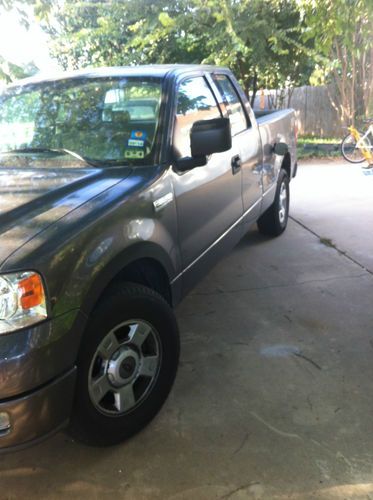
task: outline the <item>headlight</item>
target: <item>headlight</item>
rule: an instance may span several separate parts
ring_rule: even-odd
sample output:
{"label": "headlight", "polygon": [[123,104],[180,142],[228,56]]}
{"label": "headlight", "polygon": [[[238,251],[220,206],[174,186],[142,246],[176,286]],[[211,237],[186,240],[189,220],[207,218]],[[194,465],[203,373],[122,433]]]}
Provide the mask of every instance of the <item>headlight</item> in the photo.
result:
{"label": "headlight", "polygon": [[25,327],[43,320],[47,317],[46,302],[45,293],[43,283],[40,275],[34,272],[22,272],[18,273],[0,275],[0,334],[4,334]]}

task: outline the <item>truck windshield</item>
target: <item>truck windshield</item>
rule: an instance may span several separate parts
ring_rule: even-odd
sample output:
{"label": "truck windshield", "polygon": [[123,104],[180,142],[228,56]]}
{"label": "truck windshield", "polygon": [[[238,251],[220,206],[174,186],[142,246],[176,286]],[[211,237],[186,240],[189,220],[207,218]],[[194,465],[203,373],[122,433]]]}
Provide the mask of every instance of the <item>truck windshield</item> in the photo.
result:
{"label": "truck windshield", "polygon": [[24,157],[35,166],[53,165],[56,160],[61,164],[61,155],[69,155],[69,161],[84,162],[99,166],[128,164],[132,165],[153,163],[156,152],[156,136],[159,119],[159,110],[161,99],[161,79],[152,77],[138,77],[98,78],[76,78],[10,87],[0,94],[0,165],[4,163],[5,159],[16,155]]}

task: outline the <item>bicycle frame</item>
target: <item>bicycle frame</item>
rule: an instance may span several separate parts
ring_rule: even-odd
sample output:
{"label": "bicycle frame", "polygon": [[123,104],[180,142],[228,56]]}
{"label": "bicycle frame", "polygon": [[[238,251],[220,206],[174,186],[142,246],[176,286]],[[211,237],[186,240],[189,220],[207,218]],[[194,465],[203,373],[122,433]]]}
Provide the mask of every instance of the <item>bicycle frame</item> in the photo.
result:
{"label": "bicycle frame", "polygon": [[360,149],[365,159],[369,163],[373,163],[373,154],[372,150],[373,148],[369,140],[365,141],[369,134],[373,134],[373,124],[370,124],[365,134],[362,137],[359,132],[356,128],[352,126],[348,127],[349,131],[356,141],[356,147]]}

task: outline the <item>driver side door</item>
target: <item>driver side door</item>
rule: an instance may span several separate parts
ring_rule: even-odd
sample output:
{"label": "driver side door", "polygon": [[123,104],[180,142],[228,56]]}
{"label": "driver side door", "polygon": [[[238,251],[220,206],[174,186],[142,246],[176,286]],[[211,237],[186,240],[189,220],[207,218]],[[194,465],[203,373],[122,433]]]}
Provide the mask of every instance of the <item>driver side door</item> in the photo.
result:
{"label": "driver side door", "polygon": [[[213,154],[208,157],[206,166],[197,167],[185,172],[173,171],[172,177],[177,209],[179,243],[181,252],[183,271],[183,290],[185,294],[215,262],[218,258],[235,244],[242,235],[242,225],[238,223],[243,213],[241,170],[232,169],[232,159],[240,153],[233,145],[229,151]],[[207,80],[203,75],[183,78],[178,85],[174,117],[173,152],[175,159],[191,156],[190,145],[190,130],[195,121],[222,117],[219,105]]]}

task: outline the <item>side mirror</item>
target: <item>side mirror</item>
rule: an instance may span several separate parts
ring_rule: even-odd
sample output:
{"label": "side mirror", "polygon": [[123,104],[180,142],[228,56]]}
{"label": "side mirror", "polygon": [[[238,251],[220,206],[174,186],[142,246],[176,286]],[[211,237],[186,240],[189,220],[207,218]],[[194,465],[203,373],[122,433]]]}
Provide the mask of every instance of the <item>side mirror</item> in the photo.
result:
{"label": "side mirror", "polygon": [[210,154],[226,151],[230,149],[232,145],[231,131],[229,118],[219,118],[217,119],[196,121],[192,127],[190,136],[191,142],[191,151],[192,157],[198,157],[212,155]]}
{"label": "side mirror", "polygon": [[285,143],[279,142],[274,145],[272,149],[273,152],[278,155],[283,156],[287,154],[289,150],[288,145]]}

